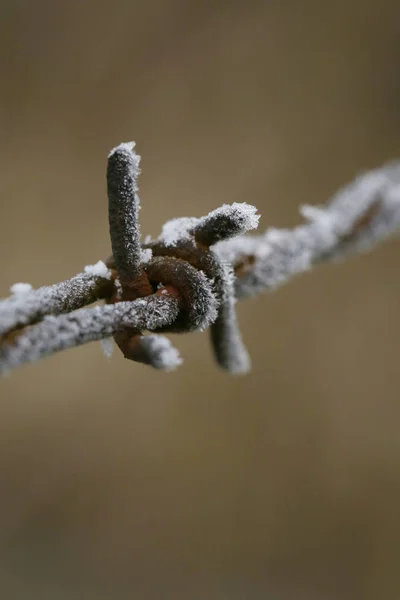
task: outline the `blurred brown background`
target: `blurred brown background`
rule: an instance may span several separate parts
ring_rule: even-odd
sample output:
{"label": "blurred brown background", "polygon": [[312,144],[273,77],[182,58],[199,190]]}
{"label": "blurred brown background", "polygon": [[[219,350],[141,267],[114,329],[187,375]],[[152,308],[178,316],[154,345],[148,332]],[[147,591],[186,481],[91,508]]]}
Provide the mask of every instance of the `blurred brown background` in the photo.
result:
{"label": "blurred brown background", "polygon": [[[397,599],[400,595],[400,559],[399,242],[391,241],[367,256],[315,271],[274,293],[240,304],[240,320],[255,365],[249,377],[232,378],[216,370],[205,333],[174,339],[186,361],[174,374],[161,374],[123,360],[117,352],[108,362],[97,344],[70,351],[16,372],[0,382],[0,597],[5,599],[62,600],[157,599],[266,600]],[[37,286],[66,278],[109,253],[104,163],[109,149],[120,142],[135,139],[142,159],[142,233],[156,234],[165,220],[173,216],[200,215],[224,202],[249,201],[262,212],[262,227],[296,225],[298,204],[321,202],[357,173],[399,156],[399,59],[400,7],[398,0],[272,1],[55,1],[1,0],[0,5],[1,251],[2,257],[1,296],[18,280]]]}

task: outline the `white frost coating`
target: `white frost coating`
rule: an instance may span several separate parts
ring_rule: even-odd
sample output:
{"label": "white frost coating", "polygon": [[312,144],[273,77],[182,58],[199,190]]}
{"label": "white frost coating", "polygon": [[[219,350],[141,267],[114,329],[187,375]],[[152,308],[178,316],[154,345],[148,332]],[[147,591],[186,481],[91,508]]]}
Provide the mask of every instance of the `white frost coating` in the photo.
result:
{"label": "white frost coating", "polygon": [[244,202],[242,203],[225,204],[211,212],[206,216],[199,220],[205,222],[212,218],[222,216],[236,222],[238,228],[242,234],[252,230],[257,229],[261,215],[257,214],[257,208],[254,206]]}
{"label": "white frost coating", "polygon": [[14,283],[10,288],[10,293],[14,295],[23,295],[33,290],[33,286],[31,284],[27,283]]}
{"label": "white frost coating", "polygon": [[152,359],[151,363],[153,367],[167,371],[172,371],[182,364],[183,360],[180,356],[179,351],[175,348],[167,337],[159,335],[149,335],[142,338],[142,345],[146,347],[146,350]]}
{"label": "white frost coating", "polygon": [[[129,142],[124,142],[115,147],[109,152],[108,157],[110,157],[117,151],[121,150],[125,150],[132,153],[136,145],[136,142],[132,141]],[[139,159],[140,161],[140,156]]]}
{"label": "white frost coating", "polygon": [[123,293],[123,289],[121,283],[119,279],[115,279],[114,282],[115,289],[116,293],[116,299],[120,300],[122,297]]}
{"label": "white frost coating", "polygon": [[153,253],[151,248],[147,248],[149,249],[142,249],[141,252],[141,263],[145,264],[149,262],[152,258],[152,255]]}
{"label": "white frost coating", "polygon": [[88,265],[84,267],[84,272],[90,275],[97,277],[101,277],[107,279],[111,279],[111,272],[107,267],[103,261],[99,260],[98,262],[92,265]]}
{"label": "white frost coating", "polygon": [[325,215],[326,211],[322,207],[310,205],[301,205],[299,208],[299,212],[304,219],[311,222],[321,219]]}
{"label": "white frost coating", "polygon": [[[137,154],[134,149],[137,143],[133,141],[131,142],[122,143],[112,149],[108,154],[108,158],[112,157],[116,152],[128,153],[133,163],[134,174],[136,181],[141,171],[140,168],[141,156]],[[134,187],[136,192],[138,191],[137,180]]]}
{"label": "white frost coating", "polygon": [[230,205],[225,204],[211,212],[206,216],[200,218],[192,217],[186,217],[173,219],[167,222],[163,225],[161,234],[158,240],[164,243],[168,247],[175,245],[178,241],[188,241],[192,239],[193,234],[201,239],[204,238],[207,243],[211,245],[219,240],[226,239],[243,234],[258,227],[260,217],[257,213],[257,208],[246,203],[234,203]]}
{"label": "white frost coating", "polygon": [[159,240],[163,242],[167,246],[171,246],[175,244],[180,240],[189,240],[191,237],[191,232],[196,225],[200,222],[200,219],[193,217],[183,217],[181,218],[176,218],[166,222],[163,226]]}
{"label": "white frost coating", "polygon": [[107,358],[111,358],[112,355],[114,351],[114,343],[112,339],[113,338],[105,338],[100,340],[100,345],[104,353],[104,354]]}

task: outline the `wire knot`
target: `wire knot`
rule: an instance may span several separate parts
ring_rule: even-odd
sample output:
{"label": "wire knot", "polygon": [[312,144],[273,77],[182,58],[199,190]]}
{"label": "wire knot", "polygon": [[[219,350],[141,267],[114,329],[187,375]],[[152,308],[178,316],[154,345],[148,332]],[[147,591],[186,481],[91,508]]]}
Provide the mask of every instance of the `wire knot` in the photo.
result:
{"label": "wire knot", "polygon": [[[231,372],[241,373],[249,371],[250,363],[247,351],[241,339],[236,317],[234,289],[234,275],[232,267],[220,259],[211,247],[217,243],[245,233],[257,227],[259,218],[255,207],[245,203],[225,205],[200,218],[191,217],[172,220],[165,224],[159,237],[141,246],[138,218],[139,204],[137,179],[139,172],[139,157],[133,152],[134,144],[121,144],[110,153],[107,172],[109,207],[109,219],[113,256],[107,263],[115,272],[116,289],[112,301],[132,300],[160,291],[167,294],[175,289],[179,302],[179,314],[171,324],[161,327],[156,331],[179,333],[198,331],[211,327],[211,339],[216,358],[221,367]],[[114,338],[126,358],[155,366],[149,355],[149,348],[143,337],[143,332],[131,329],[116,333]]]}

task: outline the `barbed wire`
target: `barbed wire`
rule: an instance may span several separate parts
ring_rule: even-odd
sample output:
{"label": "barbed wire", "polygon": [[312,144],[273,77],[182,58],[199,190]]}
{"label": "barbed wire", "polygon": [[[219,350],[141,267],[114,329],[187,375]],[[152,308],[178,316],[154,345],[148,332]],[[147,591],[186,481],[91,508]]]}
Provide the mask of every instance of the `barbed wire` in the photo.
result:
{"label": "barbed wire", "polygon": [[[11,297],[0,301],[0,374],[68,348],[112,337],[126,358],[169,371],[182,363],[179,353],[161,333],[175,332],[182,333],[210,329],[212,347],[218,364],[230,373],[246,373],[250,368],[250,359],[241,337],[235,310],[235,301],[275,288],[320,263],[329,262],[369,249],[395,232],[400,226],[400,164],[391,164],[363,174],[341,190],[324,206],[303,206],[299,209],[306,222],[292,229],[268,229],[264,235],[247,235],[257,227],[259,219],[256,208],[245,203],[224,205],[205,216],[173,219],[165,224],[158,238],[140,243],[138,182],[140,158],[135,152],[133,143],[123,143],[112,150],[108,156],[107,185],[109,204],[109,222],[112,257],[86,267],[83,272],[66,281],[34,290],[27,284],[14,284]],[[104,300],[104,306],[85,307],[98,300]]]}

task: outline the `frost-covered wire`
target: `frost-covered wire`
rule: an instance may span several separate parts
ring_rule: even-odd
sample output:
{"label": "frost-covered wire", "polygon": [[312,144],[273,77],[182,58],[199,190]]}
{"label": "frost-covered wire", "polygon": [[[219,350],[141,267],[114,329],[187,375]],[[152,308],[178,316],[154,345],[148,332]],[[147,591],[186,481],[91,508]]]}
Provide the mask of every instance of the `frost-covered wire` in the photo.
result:
{"label": "frost-covered wire", "polygon": [[400,227],[400,164],[393,164],[366,173],[355,179],[352,183],[338,191],[325,206],[304,206],[299,209],[307,222],[290,230],[270,228],[262,236],[244,236],[217,244],[213,249],[220,258],[234,266],[236,274],[235,288],[238,299],[253,296],[265,290],[271,290],[286,282],[296,275],[308,270],[315,265],[340,259],[350,255],[369,250],[377,243],[382,241],[397,232]]}
{"label": "frost-covered wire", "polygon": [[234,275],[232,267],[225,263],[215,260],[215,264],[220,272],[219,285],[221,296],[221,303],[217,318],[210,328],[210,333],[212,346],[215,358],[220,367],[233,374],[244,374],[251,370],[251,362],[249,354],[243,341],[238,322],[235,305],[236,301],[234,286]]}
{"label": "frost-covered wire", "polygon": [[140,273],[141,257],[140,232],[138,216],[140,207],[140,203],[138,195],[138,182],[140,158],[134,151],[135,142],[121,144],[109,152],[107,170],[107,187],[109,203],[109,228],[114,259],[122,285],[131,283]]}
{"label": "frost-covered wire", "polygon": [[8,298],[0,301],[0,337],[10,330],[36,322],[47,315],[65,313],[78,309],[95,301],[109,296],[113,287],[109,272],[103,262],[100,275],[87,266],[84,272],[60,283],[41,287],[35,290],[29,284],[24,284],[25,288],[20,288],[21,284],[14,284],[11,289],[12,295]]}
{"label": "frost-covered wire", "polygon": [[119,346],[125,357],[130,360],[151,366],[157,369],[167,371],[172,371],[182,364],[182,359],[180,356],[179,351],[175,348],[167,337],[160,335],[143,335],[140,333],[133,335],[125,330],[115,335],[114,338]]}
{"label": "frost-covered wire", "polygon": [[[0,374],[5,373],[14,368],[28,362],[32,362],[66,349],[109,337],[126,328],[131,328],[139,330],[156,330],[169,325],[175,320],[179,313],[178,301],[174,295],[157,293],[151,296],[128,302],[123,302],[74,311],[68,314],[53,316],[47,316],[39,323],[16,335],[13,340],[0,344]],[[166,362],[165,357],[160,359]]]}
{"label": "frost-covered wire", "polygon": [[[83,273],[59,284],[32,290],[29,284],[14,284],[11,297],[0,302],[0,372],[70,347],[114,336],[126,357],[163,369],[172,369],[180,364],[180,356],[167,339],[159,335],[143,335],[144,331],[182,333],[210,328],[214,353],[220,366],[231,372],[247,372],[250,361],[239,331],[235,310],[236,299],[241,299],[278,286],[314,266],[366,250],[400,229],[400,164],[393,164],[364,174],[335,194],[325,206],[303,206],[300,211],[306,222],[292,229],[268,229],[264,235],[250,236],[242,234],[257,227],[259,217],[255,208],[245,203],[224,205],[206,216],[174,219],[165,224],[159,237],[140,246],[139,239],[137,184],[139,159],[130,144],[122,144],[110,153],[108,165],[108,186],[110,202],[110,230],[114,256],[85,268]],[[107,305],[76,311],[98,299],[105,299]]]}
{"label": "frost-covered wire", "polygon": [[193,229],[193,234],[196,241],[208,247],[221,241],[245,234],[250,231],[257,228],[260,217],[257,213],[257,209],[253,206],[246,203],[234,203],[231,205],[224,205],[211,212],[206,216],[200,219]]}

